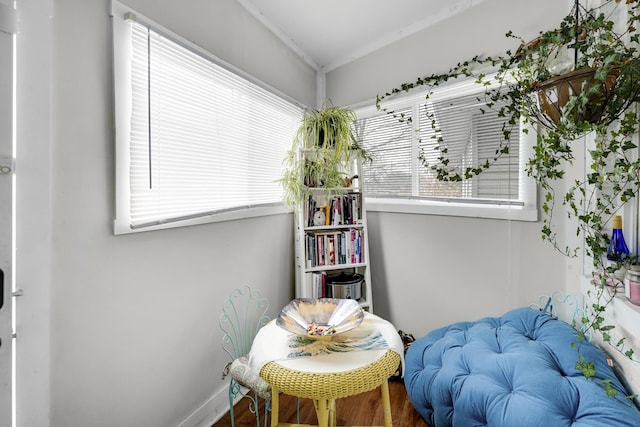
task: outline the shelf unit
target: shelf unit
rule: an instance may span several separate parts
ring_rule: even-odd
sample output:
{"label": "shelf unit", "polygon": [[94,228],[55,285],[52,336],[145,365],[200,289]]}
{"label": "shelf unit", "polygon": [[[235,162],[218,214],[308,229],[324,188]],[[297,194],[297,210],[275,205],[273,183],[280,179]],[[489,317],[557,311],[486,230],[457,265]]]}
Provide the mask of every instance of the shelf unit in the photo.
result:
{"label": "shelf unit", "polygon": [[[355,284],[349,281],[361,279],[359,303],[366,311],[373,312],[373,301],[371,287],[367,223],[364,195],[362,180],[356,177],[362,177],[362,162],[358,159],[352,159],[345,167],[345,177],[354,177],[348,186],[329,189],[321,187],[308,188],[308,195],[295,213],[296,298],[338,297],[356,299],[356,295],[346,289],[352,286],[340,286],[339,296],[332,294],[332,284]],[[299,151],[298,156],[309,155],[310,149]]]}

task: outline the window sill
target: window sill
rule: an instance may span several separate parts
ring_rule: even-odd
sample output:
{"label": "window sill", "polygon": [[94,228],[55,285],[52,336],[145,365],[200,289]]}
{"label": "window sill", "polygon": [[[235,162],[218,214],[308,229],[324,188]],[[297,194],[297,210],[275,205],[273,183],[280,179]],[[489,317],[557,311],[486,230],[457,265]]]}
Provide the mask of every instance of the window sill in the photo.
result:
{"label": "window sill", "polygon": [[270,205],[251,207],[220,212],[195,218],[187,219],[176,221],[168,221],[152,225],[136,228],[131,228],[129,220],[114,220],[114,235],[135,233],[181,227],[211,223],[252,218],[273,215],[289,213],[291,210],[282,204],[275,205]]}
{"label": "window sill", "polygon": [[[625,295],[620,295],[615,297],[603,314],[605,324],[615,326],[608,332],[611,338],[609,342],[603,342],[600,334],[594,334],[592,340],[601,348],[615,361],[614,368],[628,390],[636,395],[640,395],[640,344],[637,339],[640,335],[640,307],[631,303]],[[584,304],[589,305],[595,301],[589,294],[590,290],[594,289],[590,276],[582,276],[580,282],[580,292],[585,300]],[[630,349],[634,351],[632,358],[625,356],[614,344],[624,337],[623,352]],[[637,396],[634,400],[636,404],[640,404],[640,400]]]}
{"label": "window sill", "polygon": [[[631,336],[636,337],[640,337],[640,306],[634,304],[630,302],[627,296],[620,294],[613,299],[610,311],[606,312],[612,317],[608,320],[612,320],[616,322]],[[588,300],[589,297],[588,292],[595,289],[591,283],[591,276],[582,276],[580,286],[582,295]]]}
{"label": "window sill", "polygon": [[434,201],[418,200],[413,199],[407,200],[377,198],[366,200],[367,211],[433,215],[454,216],[480,218],[525,221],[529,221],[533,222],[538,220],[538,212],[535,207],[504,205],[491,205]]}

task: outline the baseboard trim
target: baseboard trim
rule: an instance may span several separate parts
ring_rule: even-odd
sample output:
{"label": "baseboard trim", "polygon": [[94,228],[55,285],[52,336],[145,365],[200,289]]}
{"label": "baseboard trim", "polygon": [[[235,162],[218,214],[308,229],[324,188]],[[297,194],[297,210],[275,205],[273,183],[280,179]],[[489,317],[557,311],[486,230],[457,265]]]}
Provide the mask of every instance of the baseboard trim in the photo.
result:
{"label": "baseboard trim", "polygon": [[205,402],[183,421],[176,427],[210,427],[229,411],[228,390],[228,385],[227,385],[209,397]]}

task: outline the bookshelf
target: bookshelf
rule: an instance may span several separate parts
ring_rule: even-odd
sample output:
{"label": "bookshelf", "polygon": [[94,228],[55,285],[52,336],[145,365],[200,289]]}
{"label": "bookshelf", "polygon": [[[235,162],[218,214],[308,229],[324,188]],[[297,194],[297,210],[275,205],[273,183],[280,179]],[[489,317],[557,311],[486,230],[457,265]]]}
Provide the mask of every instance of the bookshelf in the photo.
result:
{"label": "bookshelf", "polygon": [[[356,299],[365,310],[372,312],[373,308],[369,262],[368,238],[364,191],[362,184],[362,162],[358,159],[352,159],[344,167],[345,177],[354,178],[346,180],[344,187],[326,189],[321,186],[307,187],[307,195],[295,213],[296,298],[313,298],[328,297]],[[310,155],[310,149],[299,151],[298,156]]]}

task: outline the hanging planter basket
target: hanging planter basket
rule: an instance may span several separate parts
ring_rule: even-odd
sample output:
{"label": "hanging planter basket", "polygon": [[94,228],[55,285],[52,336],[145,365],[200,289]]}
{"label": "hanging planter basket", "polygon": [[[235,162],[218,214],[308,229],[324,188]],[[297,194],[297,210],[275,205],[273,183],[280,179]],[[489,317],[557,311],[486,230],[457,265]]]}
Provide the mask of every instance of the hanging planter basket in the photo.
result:
{"label": "hanging planter basket", "polygon": [[[612,97],[612,93],[619,75],[619,69],[612,69],[603,81],[595,78],[595,74],[598,68],[594,68],[577,70],[553,77],[539,84],[536,88],[538,99],[538,105],[543,117],[539,117],[541,123],[549,127],[553,127],[561,122],[565,112],[565,107],[572,97],[578,96],[583,92],[587,92],[588,102],[583,106],[571,110],[569,119],[575,123],[581,122],[596,123],[616,119],[607,115],[607,106]],[[594,90],[596,86],[600,87]]]}

